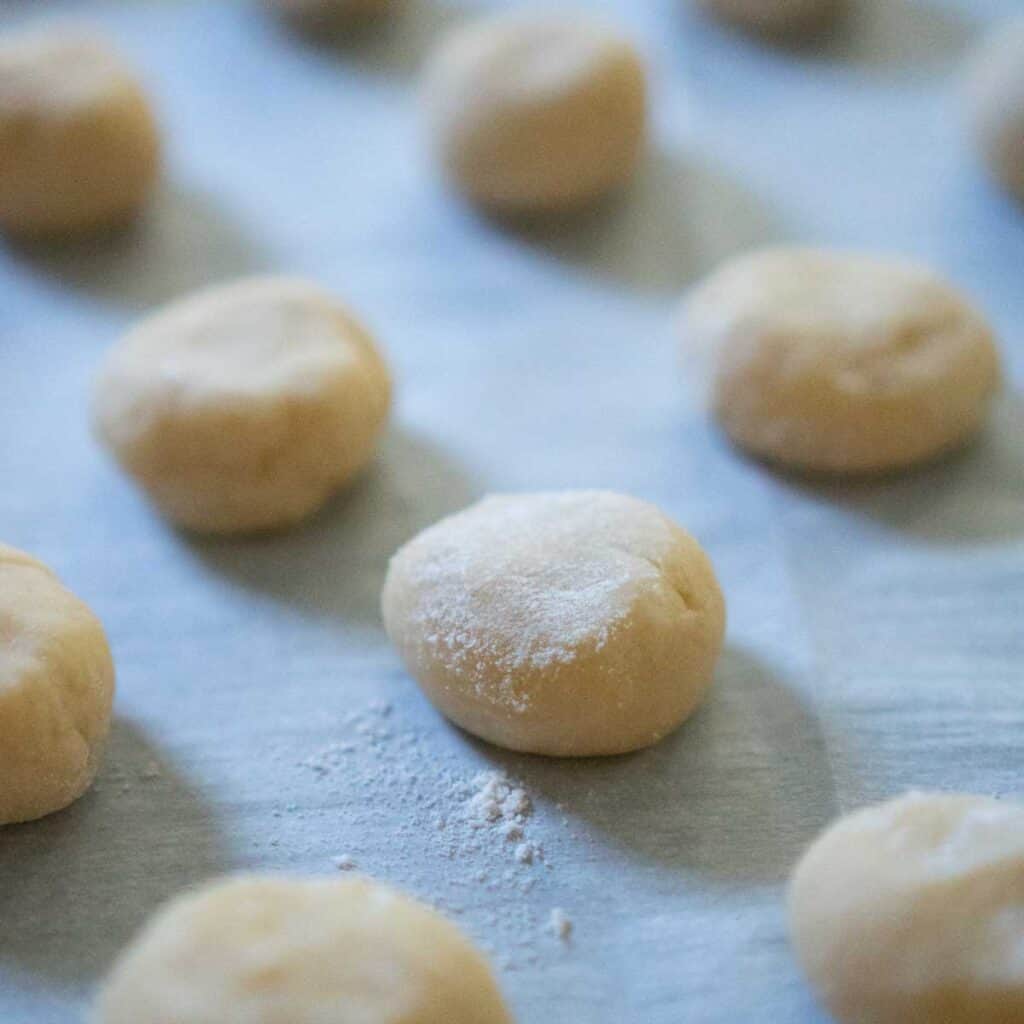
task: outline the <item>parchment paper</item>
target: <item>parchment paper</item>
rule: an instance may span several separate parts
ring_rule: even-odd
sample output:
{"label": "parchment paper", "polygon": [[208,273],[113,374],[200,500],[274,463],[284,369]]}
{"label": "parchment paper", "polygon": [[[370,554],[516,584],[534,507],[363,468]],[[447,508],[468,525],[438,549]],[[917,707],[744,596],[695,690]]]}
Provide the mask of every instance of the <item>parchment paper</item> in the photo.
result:
{"label": "parchment paper", "polygon": [[[633,190],[592,215],[544,229],[513,229],[480,219],[442,188],[425,153],[415,100],[416,70],[431,41],[474,8],[414,1],[398,26],[337,47],[315,47],[282,29],[255,4],[5,3],[4,25],[58,9],[104,25],[143,68],[167,133],[167,183],[136,229],[65,250],[8,246],[0,256],[0,537],[43,558],[99,613],[110,634],[120,677],[112,742],[98,788],[66,813],[0,832],[0,1020],[17,1024],[76,1021],[110,959],[162,899],[213,874],[242,868],[331,873],[335,856],[440,904],[493,953],[521,1024],[820,1022],[787,947],[782,884],[799,851],[835,814],[914,786],[1022,795],[1024,600],[1024,214],[987,182],[966,146],[956,108],[955,70],[978,30],[1019,8],[1015,0],[865,0],[852,24],[828,44],[806,50],[771,49],[711,26],[672,0],[593,3],[629,28],[651,56],[655,118],[652,157]],[[708,546],[729,599],[730,630],[712,698],[680,732],[645,754],[599,762],[552,762],[503,754],[458,734],[428,707],[383,638],[376,602],[388,555],[417,530],[490,489],[615,488],[657,501]],[[963,455],[902,479],[842,487],[789,481],[735,454],[709,426],[678,377],[671,313],[687,284],[744,246],[797,238],[905,252],[932,262],[975,294],[998,328],[1007,357],[1008,391],[983,439]],[[138,315],[199,285],[257,271],[294,271],[335,287],[370,323],[391,357],[398,383],[396,419],[374,469],[307,527],[282,537],[237,542],[188,538],[162,523],[88,436],[88,383],[101,353]],[[536,806],[528,828],[544,859],[522,866],[495,842],[439,839],[433,818],[459,815],[459,783],[492,766],[521,778]],[[545,929],[556,906],[574,923],[568,944]]]}

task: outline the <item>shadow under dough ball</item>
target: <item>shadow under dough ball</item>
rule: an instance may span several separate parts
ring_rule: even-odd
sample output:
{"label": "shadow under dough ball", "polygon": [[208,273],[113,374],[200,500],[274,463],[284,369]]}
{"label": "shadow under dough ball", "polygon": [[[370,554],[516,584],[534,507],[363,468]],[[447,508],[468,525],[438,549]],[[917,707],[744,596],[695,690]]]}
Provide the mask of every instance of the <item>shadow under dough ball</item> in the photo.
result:
{"label": "shadow under dough ball", "polygon": [[288,526],[310,515],[369,462],[389,413],[391,384],[388,370],[371,336],[334,297],[311,283],[291,278],[255,278],[206,290],[179,301],[142,321],[110,351],[100,370],[93,395],[93,420],[98,437],[167,517],[191,530],[220,533],[268,530]]}
{"label": "shadow under dough ball", "polygon": [[158,129],[148,100],[133,72],[106,42],[71,30],[55,29],[8,34],[0,38],[0,229],[19,236],[74,235],[119,224],[136,213],[151,193],[159,172],[160,148]]}
{"label": "shadow under dough ball", "polygon": [[767,37],[790,38],[804,36],[825,29],[836,21],[847,5],[846,0],[694,0],[700,7],[719,19],[745,31]]}
{"label": "shadow under dough ball", "polygon": [[158,912],[120,956],[98,995],[94,1024],[209,1024],[214,1021],[256,1024],[287,1021],[292,1024],[512,1024],[486,960],[452,923],[430,908],[381,884],[362,878],[334,880],[242,876],[219,880],[171,901]]}
{"label": "shadow under dough ball", "polygon": [[363,23],[379,17],[403,0],[264,0],[265,5],[302,31],[331,31]]}
{"label": "shadow under dough ball", "polygon": [[760,457],[797,470],[841,474],[889,472],[928,460],[965,443],[981,428],[1000,380],[999,356],[988,323],[956,289],[929,269],[899,260],[861,253],[797,247],[783,247],[755,252],[728,263],[697,286],[683,305],[680,321],[685,359],[692,374],[709,384],[711,405],[720,424],[736,444]]}
{"label": "shadow under dough ball", "polygon": [[523,214],[565,210],[585,205],[630,180],[643,152],[646,134],[646,80],[642,59],[630,42],[587,16],[512,12],[487,17],[450,33],[432,57],[425,76],[424,103],[433,144],[450,179],[473,201],[502,214]]}
{"label": "shadow under dough ball", "polygon": [[700,704],[710,686],[724,631],[725,605],[712,566],[697,541],[651,504],[612,492],[570,491],[490,497],[428,528],[399,550],[390,562],[382,597],[385,627],[410,672],[440,711],[462,728],[497,745],[515,750],[554,756],[613,755],[652,745],[680,725]]}
{"label": "shadow under dough ball", "polygon": [[66,589],[44,564],[15,549],[0,544],[0,825],[33,820],[68,806],[89,788],[97,772],[109,729],[114,689],[114,667],[103,627],[85,604]]}
{"label": "shadow under dough ball", "polygon": [[824,1005],[839,1024],[1010,1024],[1024,1018],[1024,806],[980,796],[914,793],[843,817],[814,842],[793,873],[788,897],[791,936],[798,958]]}
{"label": "shadow under dough ball", "polygon": [[995,178],[1019,200],[1024,203],[1024,19],[1019,19],[998,27],[978,48],[969,62],[965,88],[968,122],[977,146]]}

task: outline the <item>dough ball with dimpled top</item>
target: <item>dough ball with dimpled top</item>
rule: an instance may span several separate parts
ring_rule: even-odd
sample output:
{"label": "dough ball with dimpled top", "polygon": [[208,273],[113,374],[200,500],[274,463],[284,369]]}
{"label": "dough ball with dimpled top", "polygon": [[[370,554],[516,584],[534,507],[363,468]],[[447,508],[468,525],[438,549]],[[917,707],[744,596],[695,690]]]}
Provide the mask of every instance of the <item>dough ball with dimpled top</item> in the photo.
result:
{"label": "dough ball with dimpled top", "polygon": [[97,772],[109,729],[114,688],[114,667],[103,627],[87,606],[65,587],[44,564],[13,548],[0,544],[0,825],[32,820],[67,807],[89,788]]}
{"label": "dough ball with dimpled top", "polygon": [[998,354],[987,321],[962,294],[931,270],[909,262],[862,253],[784,246],[745,255],[725,265],[696,287],[684,304],[681,318],[684,352],[695,375],[710,383],[710,401],[717,419],[735,443],[758,456],[798,470],[846,474],[892,471],[934,458],[967,442],[983,424],[1000,379]]}
{"label": "dough ball with dimpled top", "polygon": [[791,933],[797,956],[825,1006],[840,1024],[1004,1024],[1024,1020],[1024,806],[980,796],[916,793],[848,815],[830,827],[809,849],[794,872],[788,893]]}
{"label": "dough ball with dimpled top", "polygon": [[337,299],[316,285],[291,278],[255,278],[207,290],[179,301],[142,321],[110,352],[99,373],[94,394],[94,421],[97,435],[167,517],[191,530],[225,533],[266,530],[288,526],[310,515],[370,461],[390,407],[390,376],[371,335]]}
{"label": "dough ball with dimpled top", "polygon": [[306,880],[268,876],[242,876],[220,880],[175,899],[158,911],[116,962],[98,997],[94,1024],[459,1024],[512,1024],[486,960],[452,923],[422,904],[370,879]]}
{"label": "dough ball with dimpled top", "polygon": [[157,125],[148,99],[134,72],[111,46],[103,40],[71,27],[12,32],[0,38],[0,228],[18,236],[51,236],[72,235],[120,224],[137,212],[151,192],[158,176],[160,145]]}
{"label": "dough ball with dimpled top", "polygon": [[555,211],[584,205],[629,181],[643,152],[646,133],[646,80],[643,62],[633,45],[612,29],[581,14],[513,12],[489,16],[455,31],[443,41],[429,65],[424,92],[430,135],[448,177],[474,201],[497,212],[510,214]]}
{"label": "dough ball with dimpled top", "polygon": [[724,632],[724,603],[712,566],[697,541],[651,504],[609,491],[571,491],[490,497],[428,528],[397,552],[389,567],[382,598],[385,627],[413,677],[440,711],[470,733],[509,749],[559,756],[610,755],[646,747],[668,734],[697,708],[709,688]]}

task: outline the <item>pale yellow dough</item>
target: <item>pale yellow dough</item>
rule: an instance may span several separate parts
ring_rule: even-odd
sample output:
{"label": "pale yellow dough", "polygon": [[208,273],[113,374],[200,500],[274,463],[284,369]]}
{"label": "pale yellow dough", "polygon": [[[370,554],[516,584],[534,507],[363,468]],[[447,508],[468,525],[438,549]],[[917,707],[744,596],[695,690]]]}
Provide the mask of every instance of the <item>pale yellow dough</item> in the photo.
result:
{"label": "pale yellow dough", "polygon": [[104,630],[87,606],[67,590],[44,565],[20,551],[0,544],[0,825],[33,820],[66,807],[86,791],[96,775],[109,728],[114,687],[114,669]]}
{"label": "pale yellow dough", "polygon": [[821,29],[834,21],[846,5],[846,0],[695,0],[699,5],[717,17],[747,31],[770,37],[785,36],[797,36]]}
{"label": "pale yellow dough", "polygon": [[95,428],[99,437],[168,517],[191,530],[228,533],[283,528],[311,514],[370,460],[390,406],[389,371],[369,334],[337,300],[313,284],[286,278],[255,278],[205,291],[180,301],[138,324],[110,353],[98,375],[93,404]]}
{"label": "pale yellow dough", "polygon": [[969,125],[979,150],[996,178],[1020,201],[1024,203],[1024,17],[1000,25],[978,46],[969,63],[966,91]]}
{"label": "pale yellow dough", "polygon": [[611,755],[644,747],[659,741],[693,712],[707,692],[724,633],[725,606],[712,566],[698,543],[651,504],[612,492],[574,491],[490,497],[422,532],[392,558],[381,599],[386,629],[409,670],[432,702],[452,721],[482,738],[511,749],[556,756]]}
{"label": "pale yellow dough", "polygon": [[486,960],[455,927],[432,909],[367,879],[309,880],[243,876],[213,883],[196,892],[175,899],[159,911],[116,962],[99,995],[93,1020],[98,1024],[512,1024]]}
{"label": "pale yellow dough", "polygon": [[452,33],[433,56],[426,75],[425,100],[430,135],[449,178],[474,201],[504,213],[526,213],[558,210],[586,204],[630,179],[643,151],[646,132],[646,85],[643,61],[633,46],[614,31],[580,14],[543,14],[515,11],[486,17]]}
{"label": "pale yellow dough", "polygon": [[157,126],[148,100],[133,71],[106,42],[71,29],[52,29],[9,34],[0,39],[0,228],[23,236],[76,234],[120,223],[135,214],[149,196],[158,175],[160,146]]}
{"label": "pale yellow dough", "polygon": [[914,794],[841,818],[811,846],[793,875],[789,896],[791,931],[796,953],[822,1001],[840,1024],[1010,1024],[1024,1020],[1024,806],[976,796]]}
{"label": "pale yellow dough", "polygon": [[951,285],[926,268],[903,261],[860,253],[793,247],[759,251],[730,262],[697,287],[683,306],[681,324],[685,353],[692,365],[710,381],[710,400],[719,422],[736,443],[761,457],[801,470],[847,474],[896,470],[935,457],[966,442],[981,427],[1000,380],[999,359],[990,328],[980,313]]}

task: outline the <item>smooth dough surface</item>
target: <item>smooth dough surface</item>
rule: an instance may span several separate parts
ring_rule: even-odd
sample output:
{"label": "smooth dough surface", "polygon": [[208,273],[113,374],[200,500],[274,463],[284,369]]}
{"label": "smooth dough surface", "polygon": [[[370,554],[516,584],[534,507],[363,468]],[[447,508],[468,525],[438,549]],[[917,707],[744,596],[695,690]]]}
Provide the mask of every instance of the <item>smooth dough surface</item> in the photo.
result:
{"label": "smooth dough surface", "polygon": [[366,330],[330,294],[307,282],[285,278],[257,278],[205,291],[180,301],[140,323],[110,353],[98,375],[93,406],[96,433],[168,517],[191,530],[218,532],[265,530],[287,526],[311,514],[370,460],[390,406],[390,377],[381,356]]}
{"label": "smooth dough surface", "polygon": [[557,756],[611,755],[656,743],[694,711],[709,687],[724,633],[724,602],[711,565],[698,543],[651,504],[612,492],[574,491],[490,497],[420,533],[392,558],[381,599],[386,629],[409,670],[431,700],[446,716],[473,734],[510,749]]}
{"label": "smooth dough surface", "polygon": [[97,1024],[475,1024],[512,1024],[486,960],[454,926],[434,910],[369,879],[313,880],[244,876],[218,881],[194,893],[179,897],[161,909],[118,959],[98,997],[94,1019]]}
{"label": "smooth dough surface", "polygon": [[978,147],[994,175],[1011,193],[1024,203],[1024,19],[1018,19],[999,26],[977,49],[970,62],[966,90],[969,124]]}
{"label": "smooth dough surface", "polygon": [[114,668],[103,627],[85,604],[66,589],[45,565],[17,550],[0,544],[0,825],[32,820],[66,807],[84,793],[96,775],[109,728],[114,688]]}
{"label": "smooth dough surface", "polygon": [[1024,806],[976,796],[911,794],[842,818],[811,846],[793,874],[789,896],[791,931],[797,955],[822,1000],[840,1024],[1007,1024],[1024,1020]]}
{"label": "smooth dough surface", "polygon": [[5,231],[24,236],[74,234],[117,224],[130,218],[146,200],[158,176],[160,153],[158,129],[148,100],[134,73],[107,43],[72,29],[51,29],[8,34],[0,39],[0,225]]}
{"label": "smooth dough surface", "polygon": [[858,253],[795,247],[758,251],[729,263],[696,288],[682,308],[684,355],[695,364],[695,372],[710,381],[710,400],[719,422],[736,443],[761,457],[801,470],[844,474],[891,471],[935,457],[966,442],[980,427],[1000,381],[999,358],[988,324],[960,293],[930,270],[907,262]]}
{"label": "smooth dough surface", "polygon": [[424,99],[432,141],[449,176],[472,200],[503,213],[542,212],[580,206],[625,183],[632,175],[643,151],[646,132],[646,82],[643,61],[633,46],[614,31],[584,16],[514,12],[491,16],[456,31],[442,43],[427,69]]}
{"label": "smooth dough surface", "polygon": [[695,0],[699,5],[715,16],[747,31],[769,36],[787,36],[800,35],[820,29],[832,23],[846,6],[846,0]]}

